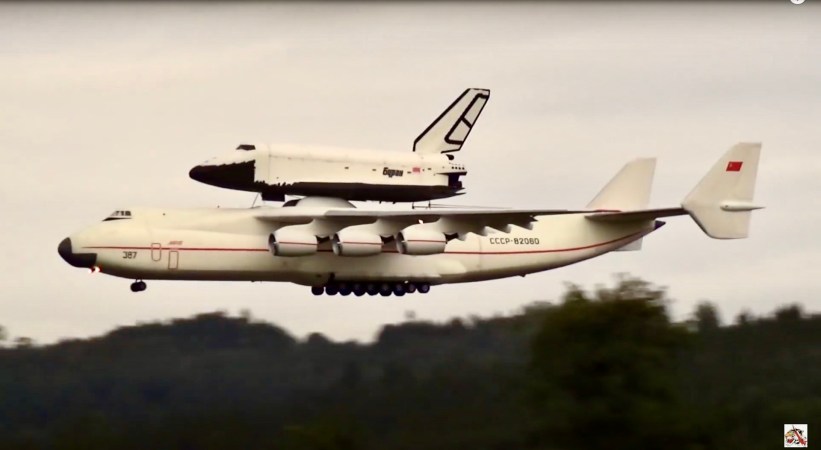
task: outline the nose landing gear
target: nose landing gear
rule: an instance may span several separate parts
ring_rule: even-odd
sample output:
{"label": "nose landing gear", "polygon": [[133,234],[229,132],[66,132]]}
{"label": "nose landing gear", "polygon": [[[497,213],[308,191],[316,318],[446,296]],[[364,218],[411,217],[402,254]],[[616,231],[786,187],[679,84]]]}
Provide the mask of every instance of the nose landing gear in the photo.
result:
{"label": "nose landing gear", "polygon": [[141,280],[137,280],[130,285],[130,288],[132,292],[141,292],[147,289],[147,285],[145,282]]}

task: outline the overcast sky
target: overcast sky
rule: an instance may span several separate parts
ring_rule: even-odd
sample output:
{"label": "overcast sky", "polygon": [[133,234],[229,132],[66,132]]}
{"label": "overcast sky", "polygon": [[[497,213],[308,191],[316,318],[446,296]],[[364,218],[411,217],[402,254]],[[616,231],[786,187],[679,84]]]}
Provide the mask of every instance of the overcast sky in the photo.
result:
{"label": "overcast sky", "polygon": [[[4,257],[0,258],[0,323],[14,336],[30,336],[41,342],[100,334],[117,326],[220,310],[235,314],[244,308],[301,336],[316,330],[336,339],[371,340],[381,324],[399,322],[410,309],[423,319],[443,320],[455,316],[508,314],[535,300],[558,299],[567,280],[587,286],[611,282],[613,273],[628,272],[669,288],[674,316],[682,319],[704,298],[716,302],[727,321],[745,307],[761,315],[786,302],[799,302],[812,312],[821,307],[821,1],[807,0],[802,6],[776,0],[762,4],[658,3],[392,4],[0,4],[0,237]],[[659,157],[652,206],[675,206],[722,153],[739,140],[764,142],[756,200],[768,208],[755,213],[749,240],[711,241],[688,217],[671,218],[667,226],[645,239],[643,251],[614,253],[579,264],[522,278],[435,287],[429,295],[398,298],[313,297],[306,287],[277,283],[153,281],[145,293],[131,294],[128,280],[86,273],[61,261],[55,248],[62,238],[128,206],[250,206],[255,196],[196,183],[186,176],[192,166],[247,141],[325,145],[409,152],[417,134],[466,87],[490,88],[492,97],[457,160],[468,165],[467,195],[450,201],[455,204],[545,208],[581,208],[625,161],[642,155]]]}

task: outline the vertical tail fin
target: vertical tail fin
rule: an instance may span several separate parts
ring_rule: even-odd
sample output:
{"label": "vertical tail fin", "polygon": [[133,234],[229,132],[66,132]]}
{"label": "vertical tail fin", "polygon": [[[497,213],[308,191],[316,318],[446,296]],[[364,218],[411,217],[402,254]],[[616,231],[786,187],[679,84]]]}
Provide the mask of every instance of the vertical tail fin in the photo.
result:
{"label": "vertical tail fin", "polygon": [[413,151],[420,153],[448,153],[460,150],[490,96],[490,91],[486,89],[478,89],[474,88],[466,90],[432,123],[415,139]]}
{"label": "vertical tail fin", "polygon": [[682,206],[693,218],[708,236],[719,239],[732,239],[748,237],[751,211],[763,207],[752,204],[760,154],[761,143],[738,143],[725,153],[683,201]]}
{"label": "vertical tail fin", "polygon": [[656,162],[655,158],[639,158],[628,163],[614,176],[586,207],[590,209],[603,210],[616,210],[625,211],[645,208],[649,201]]}

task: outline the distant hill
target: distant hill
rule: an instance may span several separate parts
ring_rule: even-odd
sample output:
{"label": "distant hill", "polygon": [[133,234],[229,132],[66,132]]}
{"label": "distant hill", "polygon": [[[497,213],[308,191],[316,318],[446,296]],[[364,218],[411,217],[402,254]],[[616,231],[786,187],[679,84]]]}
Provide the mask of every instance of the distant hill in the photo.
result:
{"label": "distant hill", "polygon": [[615,287],[590,293],[572,287],[559,305],[537,304],[512,317],[440,323],[415,321],[383,327],[375,343],[334,342],[317,333],[299,341],[275,325],[219,313],[116,329],[104,336],[38,347],[25,340],[0,350],[0,449],[341,449],[682,448],[778,448],[782,423],[809,423],[813,430],[821,427],[821,317],[806,315],[796,306],[783,307],[768,318],[740,317],[737,324],[722,327],[713,306],[702,304],[694,313],[694,320],[684,324],[670,323],[663,292],[640,280],[624,279]]}

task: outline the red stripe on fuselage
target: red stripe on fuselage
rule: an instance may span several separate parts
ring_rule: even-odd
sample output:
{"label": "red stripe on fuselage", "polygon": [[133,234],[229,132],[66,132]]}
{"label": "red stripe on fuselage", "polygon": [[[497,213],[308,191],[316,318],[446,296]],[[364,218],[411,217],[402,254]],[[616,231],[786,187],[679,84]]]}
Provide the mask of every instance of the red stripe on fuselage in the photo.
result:
{"label": "red stripe on fuselage", "polygon": [[458,251],[444,252],[450,254],[472,254],[495,255],[522,254],[554,253],[576,251],[589,249],[615,243],[624,240],[635,237],[641,234],[645,233],[645,231],[641,231],[623,237],[601,243],[572,248],[541,250],[528,250],[508,252],[501,251],[497,252],[478,252],[468,251],[462,252]]}
{"label": "red stripe on fuselage", "polygon": [[[585,246],[559,249],[535,250],[507,251],[448,251],[442,253],[446,254],[507,255],[569,252],[589,249],[616,243],[625,240],[647,233],[647,231],[640,231],[623,237],[608,241]],[[165,247],[125,246],[91,246],[82,248],[87,249],[132,250],[177,250],[182,251],[245,252],[269,252],[269,248],[227,248],[205,247]],[[329,252],[332,250],[319,250],[319,252]]]}
{"label": "red stripe on fuselage", "polygon": [[270,249],[250,248],[238,248],[194,247],[155,247],[133,246],[92,246],[88,247],[82,247],[86,249],[100,249],[123,250],[170,250],[193,251],[221,251],[244,252],[268,252]]}

